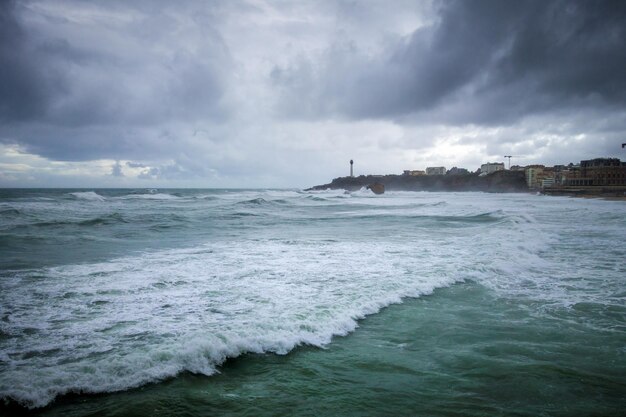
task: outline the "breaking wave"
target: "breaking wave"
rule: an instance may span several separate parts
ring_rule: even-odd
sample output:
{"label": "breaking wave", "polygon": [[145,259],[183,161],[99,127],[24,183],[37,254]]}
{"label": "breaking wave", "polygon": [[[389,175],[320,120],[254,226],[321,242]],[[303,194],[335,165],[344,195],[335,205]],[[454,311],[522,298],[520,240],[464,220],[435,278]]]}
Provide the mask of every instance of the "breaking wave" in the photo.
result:
{"label": "breaking wave", "polygon": [[[422,277],[416,275],[417,263],[409,261],[402,266],[391,260],[369,265],[362,262],[360,253],[374,251],[376,244],[367,244],[355,252],[350,244],[326,241],[311,246],[308,242],[268,241],[208,246],[197,249],[165,251],[101,263],[50,268],[3,278],[8,285],[14,300],[3,313],[12,319],[8,322],[0,322],[0,331],[15,338],[14,347],[4,350],[0,359],[8,365],[0,384],[0,396],[13,399],[29,407],[43,407],[57,396],[71,392],[90,393],[120,391],[173,376],[183,371],[211,375],[224,360],[249,352],[285,354],[300,345],[325,346],[335,335],[345,335],[357,328],[357,320],[407,296],[417,297],[457,281],[454,275]],[[35,290],[28,284],[36,276],[41,277]],[[356,276],[377,278],[356,281]],[[73,296],[67,296],[69,287]]]}
{"label": "breaking wave", "polygon": [[102,196],[93,191],[90,191],[86,192],[73,192],[68,194],[75,198],[80,200],[95,201],[105,201],[105,197]]}

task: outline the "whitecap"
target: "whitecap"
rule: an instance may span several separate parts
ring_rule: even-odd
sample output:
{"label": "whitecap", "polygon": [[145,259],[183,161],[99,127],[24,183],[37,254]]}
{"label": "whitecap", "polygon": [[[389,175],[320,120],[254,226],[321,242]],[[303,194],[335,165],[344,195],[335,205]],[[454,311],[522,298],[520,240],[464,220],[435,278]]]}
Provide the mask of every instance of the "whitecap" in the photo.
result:
{"label": "whitecap", "polygon": [[[170,250],[98,263],[62,266],[25,273],[7,278],[6,287],[19,314],[13,314],[10,326],[18,328],[39,322],[38,335],[25,334],[8,350],[16,352],[33,352],[28,357],[18,354],[10,358],[0,380],[0,397],[10,397],[30,407],[43,407],[57,396],[70,392],[109,392],[123,390],[171,377],[183,371],[212,375],[224,360],[249,352],[286,354],[299,345],[325,346],[334,336],[347,334],[356,328],[358,320],[406,297],[430,293],[436,288],[457,282],[453,271],[442,276],[416,274],[421,262],[405,245],[391,245],[390,249],[403,253],[408,263],[398,264],[393,256],[374,263],[364,263],[361,254],[381,250],[378,242],[364,243],[356,252],[352,243],[268,240],[263,242],[223,242],[192,249]],[[46,275],[38,283],[36,292],[26,284],[32,274]],[[70,287],[77,297],[63,297]],[[7,295],[0,295],[1,305]]]}
{"label": "whitecap", "polygon": [[77,199],[91,201],[105,201],[105,197],[102,196],[93,191],[90,191],[86,192],[76,192],[68,193],[72,196]]}
{"label": "whitecap", "polygon": [[150,193],[146,194],[130,194],[118,197],[116,199],[126,200],[133,199],[156,200],[171,200],[180,199],[180,197],[171,194],[163,193]]}

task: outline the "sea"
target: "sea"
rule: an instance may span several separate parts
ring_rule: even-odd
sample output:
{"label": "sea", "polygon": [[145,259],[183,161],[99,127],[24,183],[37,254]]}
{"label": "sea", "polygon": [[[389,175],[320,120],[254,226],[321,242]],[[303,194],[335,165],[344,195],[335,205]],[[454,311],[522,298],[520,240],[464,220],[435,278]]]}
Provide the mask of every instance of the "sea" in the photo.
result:
{"label": "sea", "polygon": [[385,192],[331,190],[312,192],[294,189],[1,189],[0,194],[0,415],[75,416],[624,416],[626,412],[626,201],[543,196],[529,193],[497,194],[466,192]]}

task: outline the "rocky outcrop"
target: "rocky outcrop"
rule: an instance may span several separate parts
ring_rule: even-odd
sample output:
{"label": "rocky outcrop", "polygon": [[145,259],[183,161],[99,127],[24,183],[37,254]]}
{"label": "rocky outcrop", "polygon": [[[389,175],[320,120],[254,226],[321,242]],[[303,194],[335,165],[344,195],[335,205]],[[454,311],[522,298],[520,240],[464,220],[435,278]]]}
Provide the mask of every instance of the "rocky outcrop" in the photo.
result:
{"label": "rocky outcrop", "polygon": [[367,187],[367,189],[371,190],[374,194],[383,194],[385,191],[385,187],[382,183],[376,182],[377,183],[369,184]]}
{"label": "rocky outcrop", "polygon": [[476,174],[460,175],[412,176],[402,175],[370,176],[348,177],[341,177],[333,179],[331,183],[315,186],[308,190],[343,189],[350,191],[355,191],[374,183],[380,183],[387,190],[418,191],[472,191],[495,192],[528,192],[524,171],[498,171],[485,176],[480,176]]}

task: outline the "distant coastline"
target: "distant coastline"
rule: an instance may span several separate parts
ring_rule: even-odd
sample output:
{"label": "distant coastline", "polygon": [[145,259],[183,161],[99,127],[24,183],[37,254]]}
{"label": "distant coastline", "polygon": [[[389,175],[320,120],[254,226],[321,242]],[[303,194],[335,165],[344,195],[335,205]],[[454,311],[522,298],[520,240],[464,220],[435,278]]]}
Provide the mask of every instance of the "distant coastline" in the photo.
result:
{"label": "distant coastline", "polygon": [[305,190],[310,191],[332,189],[343,189],[349,191],[355,191],[374,183],[382,183],[387,191],[419,191],[452,192],[475,191],[495,193],[529,193],[538,192],[546,195],[591,198],[600,198],[626,201],[626,186],[553,186],[538,190],[529,189],[523,171],[507,171],[495,171],[488,175],[482,176],[473,173],[464,175],[435,175],[431,176],[383,175],[363,175],[356,177],[340,177],[333,179],[330,183],[314,186]]}
{"label": "distant coastline", "polygon": [[477,174],[455,175],[427,175],[421,176],[399,175],[363,175],[356,177],[341,177],[333,179],[330,183],[314,186],[306,190],[344,189],[348,191],[355,191],[374,183],[382,183],[387,191],[477,191],[501,193],[506,192],[529,192],[523,171],[495,171],[488,175],[481,176]]}
{"label": "distant coastline", "polygon": [[466,169],[454,167],[448,171],[443,167],[428,167],[424,170],[405,170],[402,175],[362,175],[358,177],[353,176],[353,160],[350,160],[350,176],[335,178],[329,183],[312,187],[307,190],[343,189],[350,191],[376,186],[378,190],[427,191],[474,191],[499,193],[506,192],[518,192],[522,193],[535,192],[548,195],[578,197],[596,197],[610,199],[626,200],[626,163],[617,158],[597,158],[588,160],[583,160],[578,164],[547,166],[543,165],[513,166],[506,170],[504,164],[500,162],[482,164],[477,171],[472,173]]}

